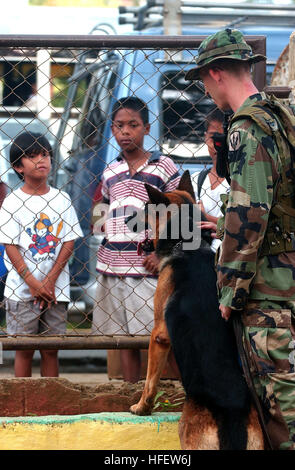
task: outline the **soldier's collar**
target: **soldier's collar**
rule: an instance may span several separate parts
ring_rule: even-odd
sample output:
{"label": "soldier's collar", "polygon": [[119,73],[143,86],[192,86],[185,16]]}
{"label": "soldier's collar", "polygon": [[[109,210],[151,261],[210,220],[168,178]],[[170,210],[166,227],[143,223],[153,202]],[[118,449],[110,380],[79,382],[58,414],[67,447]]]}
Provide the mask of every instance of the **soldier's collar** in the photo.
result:
{"label": "soldier's collar", "polygon": [[252,105],[258,101],[265,100],[266,98],[266,94],[263,92],[258,92],[260,93],[256,93],[248,97],[238,109],[235,113],[235,114],[239,112],[243,109]]}

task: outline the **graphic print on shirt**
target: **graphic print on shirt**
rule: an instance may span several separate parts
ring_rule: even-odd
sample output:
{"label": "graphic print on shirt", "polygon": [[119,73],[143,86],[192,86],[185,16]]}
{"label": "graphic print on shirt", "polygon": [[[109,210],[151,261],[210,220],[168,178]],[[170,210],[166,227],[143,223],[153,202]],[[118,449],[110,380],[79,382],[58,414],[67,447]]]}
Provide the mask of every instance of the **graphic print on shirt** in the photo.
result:
{"label": "graphic print on shirt", "polygon": [[34,259],[38,255],[43,255],[42,259],[52,257],[49,255],[55,255],[55,251],[60,239],[58,236],[63,226],[63,222],[61,221],[59,222],[55,236],[53,233],[53,224],[48,216],[44,213],[40,213],[32,228],[27,228],[26,230],[27,234],[32,238],[33,243],[28,246],[30,250]]}

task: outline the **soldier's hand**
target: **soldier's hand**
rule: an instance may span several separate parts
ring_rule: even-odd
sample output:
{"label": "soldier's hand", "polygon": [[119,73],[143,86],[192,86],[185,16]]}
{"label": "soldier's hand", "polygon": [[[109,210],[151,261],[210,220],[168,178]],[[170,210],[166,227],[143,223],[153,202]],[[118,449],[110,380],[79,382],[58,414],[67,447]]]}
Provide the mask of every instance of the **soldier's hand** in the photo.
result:
{"label": "soldier's hand", "polygon": [[222,319],[223,318],[227,321],[229,320],[231,313],[232,308],[231,310],[231,308],[223,305],[221,305],[220,304],[219,309],[221,312]]}

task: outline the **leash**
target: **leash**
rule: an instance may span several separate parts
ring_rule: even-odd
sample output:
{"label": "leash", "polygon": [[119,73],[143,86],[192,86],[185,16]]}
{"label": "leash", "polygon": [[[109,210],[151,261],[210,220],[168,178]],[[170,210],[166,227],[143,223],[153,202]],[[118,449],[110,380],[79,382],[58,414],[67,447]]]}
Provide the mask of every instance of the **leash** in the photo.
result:
{"label": "leash", "polygon": [[252,378],[247,354],[244,348],[243,341],[242,342],[243,331],[242,322],[239,314],[232,314],[232,319],[234,331],[236,339],[237,346],[240,357],[245,378],[248,387],[253,399],[254,405],[257,411],[259,420],[264,437],[267,444],[269,448],[269,450],[273,450],[273,448],[266,426],[263,412],[260,401],[255,389]]}

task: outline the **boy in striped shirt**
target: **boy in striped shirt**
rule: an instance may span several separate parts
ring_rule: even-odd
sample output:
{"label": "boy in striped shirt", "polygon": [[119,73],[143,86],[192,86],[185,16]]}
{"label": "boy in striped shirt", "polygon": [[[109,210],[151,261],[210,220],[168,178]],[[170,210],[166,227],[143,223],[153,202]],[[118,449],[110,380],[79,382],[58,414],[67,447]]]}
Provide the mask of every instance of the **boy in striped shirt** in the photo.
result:
{"label": "boy in striped shirt", "polygon": [[[121,150],[116,162],[109,165],[102,174],[102,190],[103,202],[109,205],[109,212],[105,227],[105,237],[98,251],[97,269],[98,273],[98,284],[96,294],[96,302],[93,314],[92,334],[115,335],[149,335],[153,327],[153,298],[157,281],[157,269],[158,261],[155,254],[146,255],[138,253],[138,244],[144,239],[144,233],[139,234],[131,231],[125,223],[126,215],[143,208],[148,199],[144,184],[148,183],[165,192],[173,190],[177,187],[180,179],[177,168],[171,159],[162,155],[159,151],[149,152],[144,149],[144,136],[148,134],[150,129],[147,105],[137,97],[126,97],[116,101],[112,111],[112,132]],[[124,381],[137,382],[140,378],[141,361],[139,350],[121,350],[121,362]]]}

